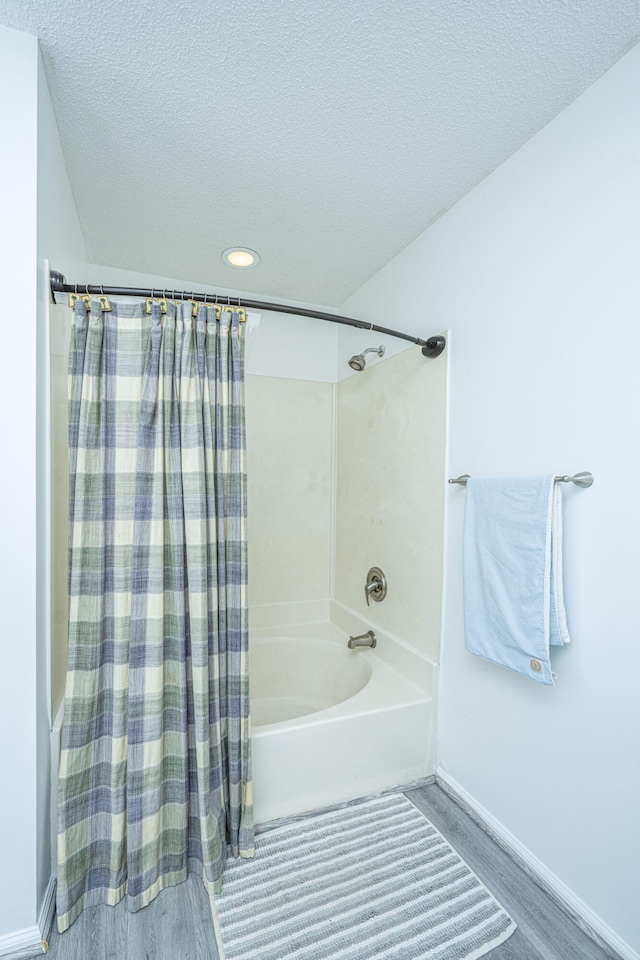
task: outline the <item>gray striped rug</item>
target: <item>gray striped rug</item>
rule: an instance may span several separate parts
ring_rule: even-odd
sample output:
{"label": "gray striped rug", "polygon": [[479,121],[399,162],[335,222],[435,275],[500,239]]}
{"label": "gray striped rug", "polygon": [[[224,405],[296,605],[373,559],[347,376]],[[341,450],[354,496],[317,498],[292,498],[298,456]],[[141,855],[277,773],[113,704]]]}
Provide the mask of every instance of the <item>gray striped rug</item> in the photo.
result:
{"label": "gray striped rug", "polygon": [[221,894],[216,899],[227,960],[398,960],[469,960],[480,957],[509,937],[517,925],[436,829],[405,796],[394,794],[269,830],[258,837],[256,859],[227,861]]}

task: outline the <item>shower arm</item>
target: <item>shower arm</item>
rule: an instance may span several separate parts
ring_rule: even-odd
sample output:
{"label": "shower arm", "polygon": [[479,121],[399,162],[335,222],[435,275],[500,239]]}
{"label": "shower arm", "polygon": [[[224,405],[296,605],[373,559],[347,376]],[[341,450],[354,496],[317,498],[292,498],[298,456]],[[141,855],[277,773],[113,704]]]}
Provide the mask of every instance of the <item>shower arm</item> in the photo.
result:
{"label": "shower arm", "polygon": [[[409,342],[421,347],[422,353],[425,357],[434,358],[442,353],[446,345],[445,337],[439,335],[424,339],[417,338],[405,333],[353,318],[343,316],[282,303],[257,301],[244,298],[220,295],[220,304],[236,305],[255,310],[277,312],[306,317],[354,327],[368,331],[373,331]],[[54,303],[56,293],[65,294],[71,293],[100,296],[119,296],[150,299],[160,296],[160,288],[148,288],[109,286],[90,284],[69,284],[61,272],[50,270],[50,291]],[[162,297],[172,300],[194,300],[204,303],[217,303],[217,295],[162,289]]]}

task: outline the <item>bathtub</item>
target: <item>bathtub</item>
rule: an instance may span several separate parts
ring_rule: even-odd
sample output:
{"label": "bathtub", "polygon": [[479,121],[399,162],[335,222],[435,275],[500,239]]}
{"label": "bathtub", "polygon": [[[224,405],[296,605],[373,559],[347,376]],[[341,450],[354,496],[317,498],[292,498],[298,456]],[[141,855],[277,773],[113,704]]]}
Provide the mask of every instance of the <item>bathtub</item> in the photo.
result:
{"label": "bathtub", "polygon": [[[250,674],[252,709],[252,748],[254,815],[256,824],[315,810],[425,777],[435,772],[435,713],[436,665],[397,639],[327,600],[308,604],[276,604],[250,610]],[[51,734],[52,760],[52,863],[57,864],[56,808],[57,774],[62,718],[61,709]],[[361,648],[351,651],[346,647],[349,634],[363,634],[373,626],[379,643],[375,649]]]}
{"label": "bathtub", "polygon": [[340,642],[327,642],[314,637],[253,637],[250,646],[251,715],[254,728],[297,720],[310,715],[326,711],[358,695],[372,678],[373,665],[366,656],[356,655]]}
{"label": "bathtub", "polygon": [[274,619],[300,616],[300,611],[253,611],[250,620],[250,664],[254,813],[256,824],[298,814],[395,786],[433,773],[434,757],[433,706],[434,665],[396,639],[376,629],[377,648],[347,649],[348,633],[363,633],[372,626],[342,610],[330,609],[326,603],[326,619],[313,622],[273,624]]}

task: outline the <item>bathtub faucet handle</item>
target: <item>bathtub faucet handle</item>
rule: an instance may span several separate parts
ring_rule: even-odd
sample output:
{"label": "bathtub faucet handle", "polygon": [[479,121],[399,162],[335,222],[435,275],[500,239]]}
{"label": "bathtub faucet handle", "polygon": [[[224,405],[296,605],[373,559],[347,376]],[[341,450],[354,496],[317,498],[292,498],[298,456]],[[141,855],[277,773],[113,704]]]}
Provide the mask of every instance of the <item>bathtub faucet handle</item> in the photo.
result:
{"label": "bathtub faucet handle", "polygon": [[387,594],[387,582],[386,577],[383,572],[379,567],[372,567],[368,572],[364,588],[366,601],[367,605],[370,606],[370,598],[377,602],[383,601]]}
{"label": "bathtub faucet handle", "polygon": [[367,606],[371,605],[370,604],[370,595],[374,592],[379,589],[379,581],[374,581],[365,584],[364,589]]}

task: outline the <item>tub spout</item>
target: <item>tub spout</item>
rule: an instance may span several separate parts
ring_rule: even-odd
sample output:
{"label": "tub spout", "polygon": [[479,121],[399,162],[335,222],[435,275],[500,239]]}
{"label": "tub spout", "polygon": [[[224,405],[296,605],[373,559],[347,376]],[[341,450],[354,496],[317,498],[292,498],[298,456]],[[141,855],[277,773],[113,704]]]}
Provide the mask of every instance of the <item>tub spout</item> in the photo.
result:
{"label": "tub spout", "polygon": [[365,647],[376,648],[377,640],[373,630],[369,630],[367,633],[357,636],[350,636],[348,642],[348,648],[353,649],[357,647]]}

